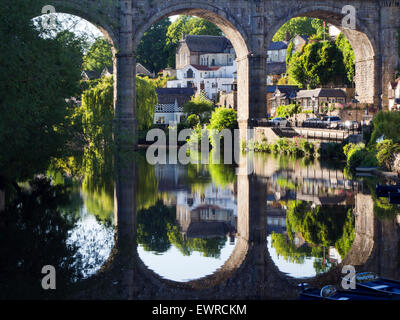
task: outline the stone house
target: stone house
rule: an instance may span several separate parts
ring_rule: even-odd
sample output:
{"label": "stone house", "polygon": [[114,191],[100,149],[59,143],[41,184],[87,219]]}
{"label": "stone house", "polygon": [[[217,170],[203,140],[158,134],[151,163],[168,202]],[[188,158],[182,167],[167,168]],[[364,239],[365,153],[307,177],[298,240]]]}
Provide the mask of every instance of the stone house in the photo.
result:
{"label": "stone house", "polygon": [[183,121],[186,117],[183,111],[183,106],[186,102],[190,101],[191,97],[195,95],[195,90],[192,88],[157,88],[156,91],[158,98],[158,103],[155,107],[154,120],[154,124],[171,125],[175,125]]}
{"label": "stone house", "polygon": [[183,37],[179,42],[176,54],[176,69],[181,69],[190,64],[194,65],[213,66],[228,66],[233,65],[236,55],[231,42],[225,37],[219,36],[197,35],[189,35],[187,36],[183,35]]}
{"label": "stone house", "polygon": [[288,45],[286,41],[280,41],[278,42],[271,42],[267,52],[267,62],[266,66],[267,70],[267,85],[272,85],[277,83],[282,76],[283,78],[286,74],[286,56]]}
{"label": "stone house", "polygon": [[269,117],[275,114],[277,107],[294,103],[299,89],[297,86],[285,85],[280,85],[276,86],[267,86],[267,116]]}
{"label": "stone house", "polygon": [[309,111],[318,112],[321,107],[327,106],[331,104],[338,104],[345,105],[347,101],[347,96],[346,92],[342,89],[331,88],[317,88],[319,89],[307,90],[302,90],[298,91],[295,99],[297,103],[301,105],[304,111]]}
{"label": "stone house", "polygon": [[169,88],[194,88],[197,94],[204,92],[207,98],[216,101],[218,96],[218,93],[222,91],[227,92],[231,92],[232,84],[235,80],[237,67],[235,60],[232,66],[217,66],[197,65],[191,64],[186,66],[181,69],[177,69],[177,80],[168,81],[167,86]]}
{"label": "stone house", "polygon": [[393,82],[389,82],[388,89],[388,105],[389,111],[397,110],[400,109],[400,88],[399,81],[400,83],[400,78],[398,78]]}
{"label": "stone house", "polygon": [[295,50],[291,53],[297,52],[300,52],[303,46],[307,44],[308,44],[309,38],[308,36],[297,35],[292,39],[293,43],[293,50]]}

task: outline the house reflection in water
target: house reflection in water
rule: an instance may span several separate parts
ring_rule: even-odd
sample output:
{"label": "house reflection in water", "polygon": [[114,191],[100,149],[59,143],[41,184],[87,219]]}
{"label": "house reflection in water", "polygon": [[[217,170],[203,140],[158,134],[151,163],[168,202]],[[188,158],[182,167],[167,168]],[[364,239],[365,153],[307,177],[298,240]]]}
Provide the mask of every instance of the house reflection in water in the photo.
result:
{"label": "house reflection in water", "polygon": [[205,189],[204,193],[198,193],[178,192],[177,196],[176,219],[180,226],[180,230],[184,238],[200,238],[204,239],[230,236],[230,244],[234,244],[236,230],[237,216],[237,208],[232,189],[227,188],[223,189],[219,188],[214,185],[211,185]]}

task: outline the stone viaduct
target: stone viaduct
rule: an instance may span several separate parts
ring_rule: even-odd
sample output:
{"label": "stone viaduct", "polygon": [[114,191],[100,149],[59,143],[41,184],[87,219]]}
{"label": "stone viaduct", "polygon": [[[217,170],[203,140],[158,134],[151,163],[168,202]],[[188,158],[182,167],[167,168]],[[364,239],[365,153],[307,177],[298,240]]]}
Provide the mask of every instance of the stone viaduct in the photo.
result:
{"label": "stone viaduct", "polygon": [[[134,130],[136,121],[135,94],[135,49],[144,33],[152,24],[168,16],[180,14],[189,14],[205,18],[218,26],[231,41],[237,54],[238,70],[238,90],[239,122],[241,128],[251,126],[251,120],[264,117],[265,102],[266,54],[269,44],[277,30],[292,17],[307,16],[323,19],[341,29],[349,40],[355,52],[356,62],[356,88],[360,102],[371,103],[387,106],[387,83],[394,80],[395,71],[399,65],[397,36],[400,25],[400,2],[395,0],[226,0],[41,0],[37,0],[41,3],[54,6],[57,12],[71,13],[87,20],[98,26],[113,45],[115,55],[115,101],[116,121],[124,128],[130,131]],[[342,13],[342,8],[348,4],[355,8],[355,29],[342,28],[342,22],[347,13]]]}
{"label": "stone viaduct", "polygon": [[[266,101],[266,50],[278,28],[293,17],[308,16],[322,19],[340,28],[352,44],[356,58],[356,88],[360,102],[371,103],[381,106],[387,104],[387,83],[394,80],[395,70],[399,67],[398,44],[398,31],[400,27],[400,1],[378,0],[167,0],[38,0],[39,5],[53,5],[57,12],[74,14],[96,25],[112,44],[114,53],[115,113],[116,136],[124,132],[135,133],[137,125],[136,114],[135,69],[136,63],[135,50],[143,34],[152,24],[168,16],[179,14],[195,15],[209,20],[218,26],[231,41],[237,54],[238,70],[238,120],[240,129],[252,128],[254,121],[263,117]],[[211,276],[186,283],[178,283],[162,279],[144,266],[137,254],[136,247],[136,168],[134,163],[126,167],[117,166],[117,180],[115,188],[115,221],[117,225],[117,244],[113,254],[103,271],[93,278],[93,287],[99,290],[82,291],[81,295],[87,297],[105,298],[108,293],[113,297],[141,299],[162,298],[222,299],[227,298],[297,298],[297,281],[288,278],[278,270],[268,254],[265,238],[266,231],[265,200],[267,186],[262,176],[255,174],[238,176],[238,188],[241,192],[238,208],[238,238],[235,250],[223,267]],[[394,223],[388,222],[386,228],[374,217],[371,198],[357,200],[359,207],[356,223],[356,237],[353,247],[343,263],[365,266],[366,269],[390,275],[397,272],[397,263],[398,235]],[[342,29],[342,9],[347,4],[356,8],[356,29]],[[339,268],[309,281],[320,284],[336,282],[340,273]],[[33,16],[38,16],[41,12],[33,12]],[[381,241],[390,237],[392,241]]]}

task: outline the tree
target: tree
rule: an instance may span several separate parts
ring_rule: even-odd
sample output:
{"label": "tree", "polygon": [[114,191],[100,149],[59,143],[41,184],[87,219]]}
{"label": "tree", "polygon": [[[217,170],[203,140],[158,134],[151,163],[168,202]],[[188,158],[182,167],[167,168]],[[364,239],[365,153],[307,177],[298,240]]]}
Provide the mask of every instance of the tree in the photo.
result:
{"label": "tree", "polygon": [[[7,259],[0,259],[0,272],[1,282],[0,299],[39,299],[60,298],[66,291],[71,288],[75,281],[80,279],[79,259],[76,255],[78,249],[75,244],[67,245],[69,233],[74,227],[76,219],[67,219],[59,207],[69,202],[69,194],[63,186],[52,186],[50,181],[44,178],[37,178],[29,184],[29,190],[22,190],[5,209],[2,213],[2,223],[0,223],[0,254]],[[51,265],[55,267],[57,272],[57,290],[43,290],[40,284],[40,272],[45,265]]]}
{"label": "tree", "polygon": [[168,17],[152,25],[144,34],[139,43],[136,53],[137,61],[151,71],[157,73],[168,66],[170,67],[174,67],[175,59],[175,46],[171,43],[167,43],[167,35],[168,29],[171,23]]}
{"label": "tree", "polygon": [[331,82],[336,82],[339,78],[347,80],[345,67],[343,63],[343,56],[341,52],[334,43],[326,41],[327,42],[317,42],[306,44],[300,53],[296,53],[292,56],[288,70],[289,77],[294,79],[299,84],[307,87],[314,88],[327,84]]}
{"label": "tree", "polygon": [[84,57],[84,62],[83,66],[84,70],[88,70],[96,72],[101,73],[105,68],[113,66],[113,57],[111,44],[104,38],[100,36],[94,43],[90,48],[88,52]]}
{"label": "tree", "polygon": [[187,114],[188,116],[193,115],[197,115],[199,118],[201,123],[206,123],[210,117],[212,110],[214,106],[213,102],[207,98],[206,98],[204,94],[200,94],[192,97],[191,100],[183,105],[183,112]]}
{"label": "tree", "polygon": [[237,128],[238,124],[237,123],[237,113],[236,111],[232,109],[228,109],[223,107],[220,107],[215,109],[211,116],[210,123],[211,124],[207,127],[210,129],[214,129],[218,131],[219,132],[223,130],[224,129],[228,129],[232,130],[236,128]]}
{"label": "tree", "polygon": [[219,28],[212,23],[206,20],[201,18],[184,15],[182,15],[169,26],[167,34],[167,43],[171,43],[176,45],[182,37],[183,32],[187,35],[210,35],[221,36],[222,32]]}
{"label": "tree", "polygon": [[345,37],[341,32],[336,40],[336,45],[341,52],[342,52],[343,58],[343,63],[345,67],[347,76],[347,81],[349,84],[353,83],[354,79],[355,71],[355,55],[352,47],[350,43],[346,37]]}
{"label": "tree", "polygon": [[291,40],[295,35],[310,36],[323,32],[323,20],[307,17],[298,17],[290,20],[283,25],[281,27],[276,33],[273,38],[273,41],[284,41],[286,38],[286,33],[288,32]]}
{"label": "tree", "polygon": [[31,20],[31,12],[40,12],[40,5],[34,0],[15,0],[12,6],[4,6],[0,12],[0,61],[5,62],[0,64],[0,150],[0,175],[12,181],[30,178],[35,174],[45,172],[49,164],[51,157],[60,156],[65,153],[69,132],[70,123],[68,118],[73,109],[67,104],[66,99],[79,94],[79,81],[81,77],[81,66],[76,63],[81,55],[75,44],[67,41],[61,36],[56,39],[50,35],[41,36],[43,30],[36,28]]}
{"label": "tree", "polygon": [[137,110],[138,128],[141,132],[149,129],[153,123],[154,117],[154,108],[158,103],[158,99],[155,87],[152,82],[144,78],[136,77],[136,92]]}
{"label": "tree", "polygon": [[162,201],[158,201],[156,204],[148,209],[143,209],[137,212],[137,221],[138,225],[137,232],[137,240],[139,244],[141,244],[146,251],[153,251],[157,253],[162,253],[168,250],[171,245],[168,235],[168,231],[172,226],[176,225],[176,207],[169,208],[164,205]]}

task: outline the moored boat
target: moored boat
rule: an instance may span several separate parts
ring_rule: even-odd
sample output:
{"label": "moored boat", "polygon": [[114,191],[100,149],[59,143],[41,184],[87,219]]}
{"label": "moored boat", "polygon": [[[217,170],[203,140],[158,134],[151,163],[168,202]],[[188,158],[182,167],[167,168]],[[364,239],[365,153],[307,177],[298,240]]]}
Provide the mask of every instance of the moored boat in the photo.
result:
{"label": "moored boat", "polygon": [[338,301],[351,300],[387,300],[388,296],[384,294],[380,293],[370,292],[364,292],[353,290],[340,290],[335,286],[331,285],[327,285],[320,289],[316,288],[303,288],[302,292],[299,295],[300,300],[334,300]]}
{"label": "moored boat", "polygon": [[377,184],[376,187],[376,195],[379,197],[389,197],[389,193],[400,193],[400,186],[398,185],[381,185]]}
{"label": "moored boat", "polygon": [[391,298],[396,299],[400,299],[400,281],[393,280],[380,277],[374,273],[370,272],[365,272],[361,273],[358,273],[355,278],[356,284],[356,289],[351,290],[353,291],[362,292],[366,292],[384,294]]}

